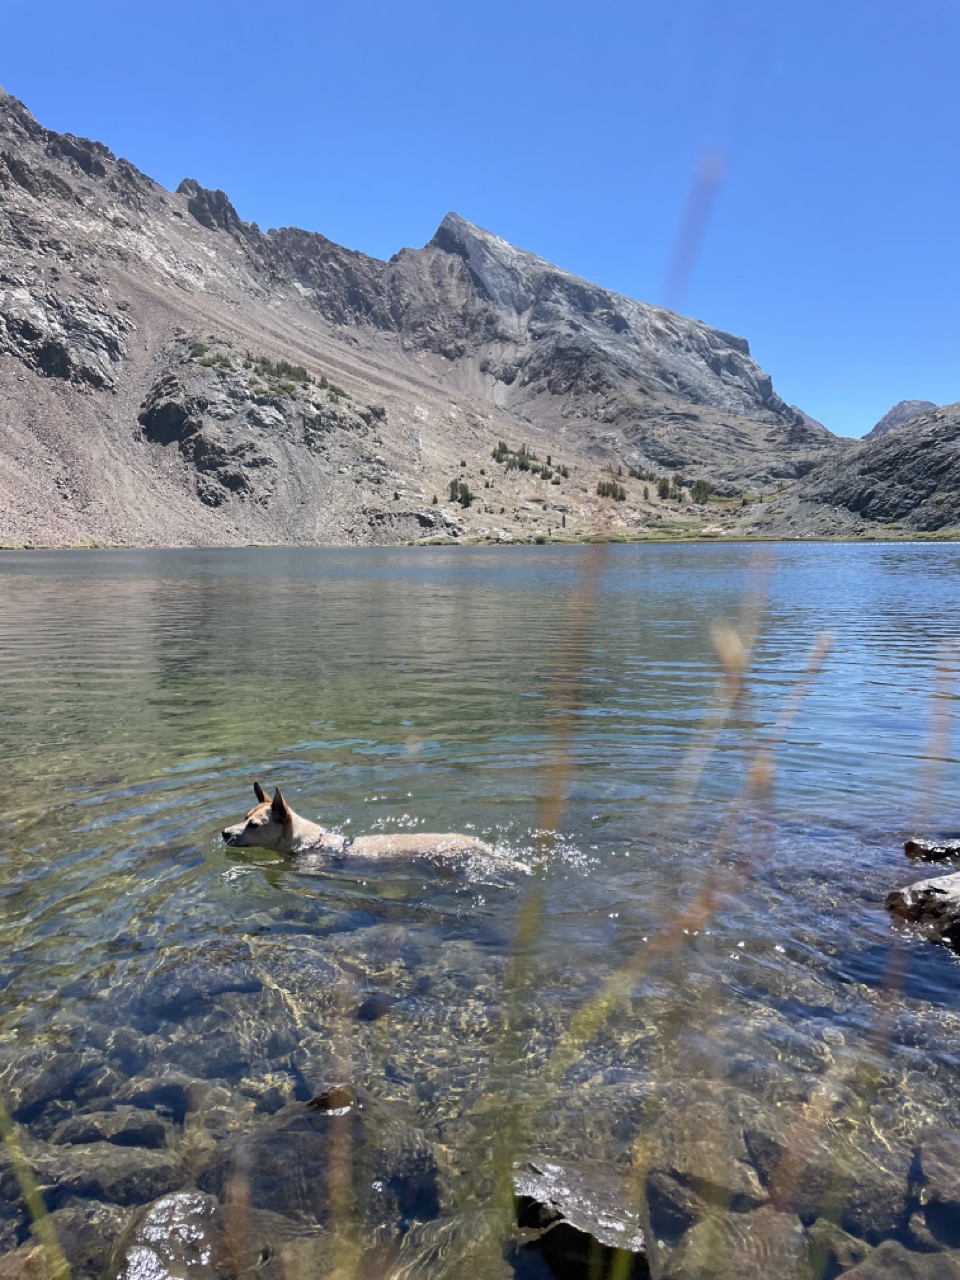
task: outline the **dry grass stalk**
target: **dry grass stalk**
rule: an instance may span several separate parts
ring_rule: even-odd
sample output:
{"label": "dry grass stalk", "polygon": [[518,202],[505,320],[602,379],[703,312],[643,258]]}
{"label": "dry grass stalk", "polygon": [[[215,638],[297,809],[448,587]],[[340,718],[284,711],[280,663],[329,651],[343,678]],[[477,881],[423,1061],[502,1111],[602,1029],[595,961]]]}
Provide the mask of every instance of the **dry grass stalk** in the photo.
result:
{"label": "dry grass stalk", "polygon": [[29,1163],[23,1153],[16,1127],[4,1103],[0,1100],[0,1137],[9,1158],[44,1256],[44,1266],[50,1280],[70,1280],[71,1269],[65,1257]]}

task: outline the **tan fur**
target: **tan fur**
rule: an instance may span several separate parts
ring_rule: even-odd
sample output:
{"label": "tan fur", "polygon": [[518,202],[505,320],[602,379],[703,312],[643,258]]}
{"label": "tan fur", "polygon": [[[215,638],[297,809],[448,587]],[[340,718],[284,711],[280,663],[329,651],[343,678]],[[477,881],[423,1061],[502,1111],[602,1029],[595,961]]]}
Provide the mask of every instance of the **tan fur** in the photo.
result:
{"label": "tan fur", "polygon": [[455,833],[413,833],[364,835],[354,838],[345,851],[346,838],[297,815],[287,804],[278,788],[269,802],[259,782],[253,785],[259,803],[245,815],[244,821],[221,831],[224,842],[231,847],[259,847],[291,855],[309,852],[346,852],[352,857],[379,859],[425,857],[451,857],[468,852],[493,853],[492,848],[476,838]]}

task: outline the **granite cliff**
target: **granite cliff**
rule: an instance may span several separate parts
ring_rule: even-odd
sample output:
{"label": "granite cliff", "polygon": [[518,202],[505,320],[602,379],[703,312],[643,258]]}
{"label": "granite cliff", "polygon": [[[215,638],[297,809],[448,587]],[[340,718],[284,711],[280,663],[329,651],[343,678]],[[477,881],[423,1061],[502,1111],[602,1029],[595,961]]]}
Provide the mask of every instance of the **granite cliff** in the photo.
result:
{"label": "granite cliff", "polygon": [[[599,288],[449,213],[427,245],[380,261],[294,227],[264,231],[241,218],[226,195],[187,178],[171,193],[100,143],[44,129],[16,99],[0,93],[0,543],[98,541],[140,545],[399,541],[434,536],[526,538],[560,532],[656,530],[685,519],[683,504],[659,500],[653,476],[681,472],[688,485],[701,478],[728,495],[794,481],[846,446],[779,397],[742,338]],[[613,499],[596,493],[603,476],[616,480]]]}

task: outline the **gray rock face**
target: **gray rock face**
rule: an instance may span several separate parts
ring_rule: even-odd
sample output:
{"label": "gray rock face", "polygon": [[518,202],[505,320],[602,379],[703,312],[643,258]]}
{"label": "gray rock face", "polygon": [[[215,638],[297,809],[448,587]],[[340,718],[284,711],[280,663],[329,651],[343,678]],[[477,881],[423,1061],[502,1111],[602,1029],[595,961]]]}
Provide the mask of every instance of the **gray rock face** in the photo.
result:
{"label": "gray rock face", "polygon": [[111,313],[90,289],[74,293],[64,293],[44,287],[39,276],[29,270],[24,272],[0,271],[0,353],[14,356],[38,374],[101,390],[115,389],[117,368],[126,353],[126,333],[132,326],[125,318]]}
{"label": "gray rock face", "polygon": [[[730,493],[798,478],[843,444],[780,399],[742,338],[597,287],[449,213],[428,245],[379,261],[296,227],[267,231],[243,220],[226,195],[188,178],[171,194],[99,143],[47,131],[14,99],[0,92],[0,444],[5,463],[0,490],[0,542],[105,540],[132,544],[363,543],[473,534],[512,539],[563,527],[571,534],[590,533],[613,516],[596,491],[602,467],[679,472]],[[241,367],[245,352],[308,369],[318,391],[256,392]],[[554,476],[507,475],[484,466],[499,439],[565,463]],[[666,517],[639,484],[630,484],[613,523],[627,529]],[[207,366],[186,354],[199,339],[232,365]],[[455,474],[477,498],[468,506],[442,500]],[[324,376],[343,394],[321,396]]]}
{"label": "gray rock face", "polygon": [[922,400],[904,400],[893,406],[864,436],[863,440],[870,440],[877,439],[888,431],[896,427],[918,415],[933,410],[939,407],[933,402]]}

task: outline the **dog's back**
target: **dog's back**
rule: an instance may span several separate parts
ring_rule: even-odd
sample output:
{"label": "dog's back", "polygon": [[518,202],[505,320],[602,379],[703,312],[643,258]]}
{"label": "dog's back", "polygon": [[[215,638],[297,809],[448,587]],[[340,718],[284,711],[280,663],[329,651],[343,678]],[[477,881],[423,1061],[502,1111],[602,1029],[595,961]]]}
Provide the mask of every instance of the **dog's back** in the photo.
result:
{"label": "dog's back", "polygon": [[493,848],[476,838],[457,834],[413,833],[391,833],[359,836],[351,840],[343,852],[348,856],[376,859],[425,856],[441,858],[471,853],[489,855],[493,853]]}

